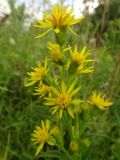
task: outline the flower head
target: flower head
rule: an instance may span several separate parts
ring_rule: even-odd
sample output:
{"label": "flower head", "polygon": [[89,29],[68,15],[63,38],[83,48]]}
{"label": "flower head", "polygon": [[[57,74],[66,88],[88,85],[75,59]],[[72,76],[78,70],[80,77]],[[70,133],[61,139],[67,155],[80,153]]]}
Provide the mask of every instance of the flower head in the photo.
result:
{"label": "flower head", "polygon": [[78,143],[77,145],[76,141],[72,140],[70,143],[70,148],[73,152],[77,151],[78,147]]}
{"label": "flower head", "polygon": [[38,24],[34,26],[41,29],[42,28],[48,28],[48,30],[42,34],[36,37],[37,38],[39,38],[45,35],[50,31],[53,29],[56,34],[58,34],[63,28],[66,29],[66,28],[70,30],[71,32],[75,34],[71,28],[70,27],[70,26],[75,24],[81,21],[84,17],[82,16],[76,19],[74,17],[73,13],[73,9],[67,9],[69,8],[65,6],[65,7],[58,5],[60,6],[53,6],[50,12],[51,13],[45,13],[43,17],[44,17],[43,21],[39,20],[37,20],[37,22]]}
{"label": "flower head", "polygon": [[[56,142],[54,137],[56,133],[56,126],[51,129],[50,125],[50,121],[48,119],[44,121],[42,119],[41,124],[41,126],[36,126],[36,129],[33,131],[32,136],[32,141],[35,142],[33,143],[38,145],[36,152],[36,156],[39,154],[43,147],[46,142],[47,144],[52,146],[55,145]],[[55,133],[54,131],[55,129]]]}
{"label": "flower head", "polygon": [[73,74],[77,72],[79,74],[85,73],[89,73],[94,71],[93,68],[93,66],[89,67],[88,68],[88,63],[91,62],[95,61],[92,59],[88,59],[88,57],[90,54],[90,52],[88,51],[86,51],[86,47],[83,48],[82,51],[79,52],[76,45],[75,44],[73,51],[72,49],[69,45],[69,49],[70,53],[71,61],[69,65],[69,73]]}
{"label": "flower head", "polygon": [[51,89],[50,86],[46,85],[41,82],[38,86],[38,87],[35,88],[36,93],[33,95],[41,95],[39,96],[43,97],[49,93],[50,93]]}
{"label": "flower head", "polygon": [[47,66],[47,59],[45,62],[45,66],[43,67],[40,62],[37,62],[37,67],[33,68],[32,67],[33,71],[31,72],[26,73],[29,75],[28,81],[30,81],[24,85],[26,86],[29,86],[35,84],[37,82],[41,82],[39,81],[43,80],[44,76],[46,75],[48,71]]}
{"label": "flower head", "polygon": [[112,105],[114,103],[110,102],[107,98],[105,101],[105,94],[104,96],[101,92],[97,93],[98,92],[94,91],[91,98],[90,103],[99,108],[102,110],[103,110],[107,109],[105,108]]}
{"label": "flower head", "polygon": [[86,53],[86,47],[83,48],[81,52],[79,52],[76,45],[75,44],[73,51],[69,45],[70,55],[73,62],[79,65],[81,65],[85,63],[87,63],[95,60],[92,59],[87,59],[87,58],[90,54],[90,53],[88,50]]}
{"label": "flower head", "polygon": [[60,46],[61,45],[57,45],[59,44],[49,42],[48,45],[48,47],[50,55],[50,59],[55,62],[62,62],[64,58],[63,53],[61,53]]}
{"label": "flower head", "polygon": [[45,103],[43,104],[50,106],[52,106],[52,114],[56,113],[58,110],[59,112],[60,119],[62,116],[63,111],[67,111],[69,115],[73,118],[74,118],[74,110],[73,106],[78,105],[82,102],[80,101],[82,100],[74,98],[79,90],[80,90],[80,87],[76,88],[75,89],[76,81],[73,82],[70,86],[69,88],[62,80],[62,82],[59,89],[55,88],[56,87],[51,86],[51,97],[45,97]]}

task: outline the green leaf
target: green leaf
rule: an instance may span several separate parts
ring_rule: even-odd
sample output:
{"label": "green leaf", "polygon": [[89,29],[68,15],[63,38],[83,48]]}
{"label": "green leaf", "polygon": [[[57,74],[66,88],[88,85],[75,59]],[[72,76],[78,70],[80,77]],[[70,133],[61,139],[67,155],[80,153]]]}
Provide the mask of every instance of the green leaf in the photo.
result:
{"label": "green leaf", "polygon": [[63,159],[61,160],[66,160],[67,158],[65,154],[59,151],[53,150],[52,151],[42,152],[41,153],[39,157],[43,157],[56,158]]}
{"label": "green leaf", "polygon": [[69,67],[68,72],[70,75],[75,74],[77,70],[78,66],[78,64],[77,64],[73,62],[72,62]]}
{"label": "green leaf", "polygon": [[51,27],[50,29],[43,33],[35,37],[36,38],[40,38],[44,36],[49,33],[52,29]]}

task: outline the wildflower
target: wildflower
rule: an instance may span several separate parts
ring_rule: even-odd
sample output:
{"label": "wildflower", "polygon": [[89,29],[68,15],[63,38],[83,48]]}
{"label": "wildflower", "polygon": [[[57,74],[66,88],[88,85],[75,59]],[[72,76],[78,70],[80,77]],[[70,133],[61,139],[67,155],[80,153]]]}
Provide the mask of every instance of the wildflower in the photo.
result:
{"label": "wildflower", "polygon": [[55,62],[62,62],[64,59],[63,53],[61,53],[60,46],[61,45],[57,45],[59,44],[49,42],[48,45],[48,47],[50,55],[50,59]]}
{"label": "wildflower", "polygon": [[104,96],[101,92],[97,93],[98,92],[94,91],[91,98],[90,103],[99,108],[102,110],[103,110],[107,109],[105,108],[112,105],[113,104],[111,101],[110,103],[108,99],[105,100],[105,94]]}
{"label": "wildflower", "polygon": [[85,73],[89,73],[93,71],[93,66],[91,67],[87,67],[88,62],[91,62],[95,60],[92,59],[88,59],[88,57],[90,54],[90,53],[88,50],[86,53],[86,47],[83,48],[81,52],[79,52],[76,45],[75,44],[73,51],[69,45],[69,48],[70,54],[72,62],[71,62],[69,66],[69,70],[68,70],[70,74],[72,74],[76,73],[76,70],[78,74]]}
{"label": "wildflower", "polygon": [[82,16],[76,19],[74,17],[73,13],[73,9],[70,9],[69,11],[68,7],[64,7],[59,5],[60,6],[53,6],[50,12],[51,13],[45,13],[43,17],[44,17],[43,21],[41,20],[37,20],[37,22],[38,24],[34,26],[41,29],[42,28],[48,28],[48,30],[42,34],[41,34],[35,38],[40,38],[45,35],[53,29],[56,34],[57,34],[62,31],[62,30],[67,28],[69,30],[74,34],[75,34],[73,30],[72,31],[71,26],[81,21],[84,17]]}
{"label": "wildflower", "polygon": [[94,61],[93,59],[87,59],[87,58],[90,54],[90,53],[88,50],[86,53],[86,47],[83,48],[81,52],[79,52],[76,45],[75,44],[73,51],[69,45],[69,47],[70,55],[73,62],[79,65],[89,62]]}
{"label": "wildflower", "polygon": [[82,100],[73,98],[77,93],[80,89],[80,87],[76,88],[75,89],[76,81],[73,82],[70,86],[71,87],[67,87],[63,81],[62,82],[60,86],[60,89],[56,89],[55,87],[51,86],[51,97],[45,97],[45,102],[44,104],[49,106],[53,106],[52,107],[51,109],[53,110],[52,113],[53,114],[57,112],[58,110],[59,112],[60,119],[62,117],[62,113],[67,110],[68,114],[73,118],[74,118],[74,110],[73,106],[79,105],[82,102],[80,101]]}
{"label": "wildflower", "polygon": [[48,92],[49,94],[51,90],[50,86],[46,85],[41,82],[38,86],[38,87],[35,88],[36,93],[33,95],[40,95],[42,97],[48,94]]}
{"label": "wildflower", "polygon": [[37,62],[37,67],[35,68],[31,68],[34,70],[31,72],[26,73],[30,76],[28,80],[30,81],[24,85],[27,86],[29,86],[35,84],[35,83],[40,81],[43,80],[44,76],[46,75],[48,71],[47,66],[47,59],[45,62],[45,66],[43,67],[40,62]]}
{"label": "wildflower", "polygon": [[74,153],[78,148],[78,144],[74,141],[72,140],[70,143],[70,148]]}
{"label": "wildflower", "polygon": [[50,126],[50,122],[48,119],[44,121],[42,120],[41,122],[41,126],[36,126],[36,129],[33,131],[32,136],[32,142],[33,140],[34,144],[38,144],[38,145],[35,156],[37,156],[40,152],[44,146],[45,142],[46,143],[49,145],[54,146],[56,142],[54,137],[56,133],[56,128],[55,131],[54,133],[54,128],[55,128],[57,127],[56,126],[51,129]]}

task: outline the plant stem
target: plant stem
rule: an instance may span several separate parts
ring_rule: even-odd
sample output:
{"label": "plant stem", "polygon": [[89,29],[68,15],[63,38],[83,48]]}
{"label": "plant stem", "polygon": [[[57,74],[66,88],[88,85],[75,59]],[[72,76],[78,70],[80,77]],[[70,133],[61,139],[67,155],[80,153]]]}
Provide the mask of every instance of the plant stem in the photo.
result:
{"label": "plant stem", "polygon": [[4,160],[7,160],[8,152],[8,150],[10,142],[10,139],[11,135],[9,130],[8,135],[8,137],[7,144],[4,157]]}
{"label": "plant stem", "polygon": [[62,151],[65,153],[68,159],[69,160],[71,160],[71,158],[69,154],[64,147],[65,146],[61,146]]}

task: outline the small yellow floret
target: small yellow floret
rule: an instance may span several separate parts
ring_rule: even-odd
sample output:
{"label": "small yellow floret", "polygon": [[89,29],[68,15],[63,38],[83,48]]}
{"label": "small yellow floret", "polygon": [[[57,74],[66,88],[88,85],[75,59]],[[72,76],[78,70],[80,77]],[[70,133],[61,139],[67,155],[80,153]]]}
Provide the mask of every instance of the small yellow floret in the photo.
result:
{"label": "small yellow floret", "polygon": [[113,104],[111,101],[110,103],[108,99],[105,100],[105,94],[104,96],[101,92],[97,93],[98,92],[94,91],[91,98],[90,103],[99,108],[102,110],[106,110],[105,109]]}
{"label": "small yellow floret", "polygon": [[35,88],[36,93],[33,95],[40,95],[42,97],[49,93],[50,93],[51,89],[50,86],[46,85],[42,83],[41,82],[38,86],[38,87]]}
{"label": "small yellow floret", "polygon": [[71,151],[75,152],[78,148],[78,144],[74,141],[71,141],[70,143],[70,147]]}
{"label": "small yellow floret", "polygon": [[45,61],[45,66],[43,67],[40,62],[37,62],[37,67],[35,68],[31,68],[34,70],[31,72],[26,73],[29,75],[28,81],[30,81],[24,85],[26,86],[29,86],[35,84],[37,82],[41,82],[39,81],[43,80],[44,76],[46,75],[48,71],[47,66],[47,61]]}
{"label": "small yellow floret", "polygon": [[87,58],[90,54],[90,53],[88,50],[86,53],[86,47],[83,48],[81,52],[79,52],[76,45],[75,44],[73,51],[69,45],[70,55],[73,62],[79,65],[84,65],[82,64],[87,63],[95,60],[92,59],[87,59]]}
{"label": "small yellow floret", "polygon": [[56,134],[56,129],[53,129],[58,127],[56,126],[51,129],[50,125],[50,121],[48,119],[44,121],[41,121],[41,126],[36,126],[36,129],[33,131],[32,136],[32,142],[33,140],[34,144],[38,144],[38,146],[36,152],[36,156],[39,154],[43,147],[46,142],[48,145],[53,145],[51,146],[55,145],[56,142],[55,141],[54,135]]}
{"label": "small yellow floret", "polygon": [[50,59],[55,62],[59,62],[64,60],[64,57],[62,52],[61,54],[60,45],[57,45],[59,44],[49,42],[48,45],[48,47],[50,55]]}
{"label": "small yellow floret", "polygon": [[55,112],[59,111],[60,119],[62,116],[63,111],[67,111],[69,115],[73,118],[74,118],[74,111],[73,106],[79,105],[81,102],[81,100],[79,99],[74,98],[79,90],[80,90],[80,87],[76,88],[75,89],[76,83],[76,79],[70,86],[69,88],[63,81],[61,84],[59,89],[58,87],[58,89],[52,86],[51,87],[51,97],[45,97],[45,103],[43,104],[50,106],[52,106],[52,114],[57,113]]}

